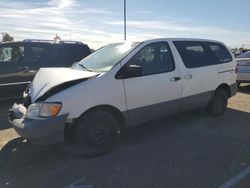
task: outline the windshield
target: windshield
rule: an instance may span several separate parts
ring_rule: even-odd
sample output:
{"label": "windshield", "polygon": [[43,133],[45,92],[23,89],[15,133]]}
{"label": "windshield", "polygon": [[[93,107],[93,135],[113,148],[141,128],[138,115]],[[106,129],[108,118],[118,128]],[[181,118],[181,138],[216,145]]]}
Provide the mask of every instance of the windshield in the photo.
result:
{"label": "windshield", "polygon": [[101,48],[92,54],[85,58],[79,62],[72,65],[74,66],[71,66],[75,69],[84,69],[89,71],[100,72],[106,72],[108,71],[118,63],[132,51],[135,47],[139,45],[139,43],[123,42],[125,43],[120,43],[110,44]]}

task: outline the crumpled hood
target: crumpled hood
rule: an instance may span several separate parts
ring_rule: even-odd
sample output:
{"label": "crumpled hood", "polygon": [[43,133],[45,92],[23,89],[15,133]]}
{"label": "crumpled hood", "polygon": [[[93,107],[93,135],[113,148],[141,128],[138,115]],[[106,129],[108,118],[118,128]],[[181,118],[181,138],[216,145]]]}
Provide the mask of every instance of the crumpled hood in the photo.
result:
{"label": "crumpled hood", "polygon": [[31,100],[33,102],[43,95],[48,91],[56,86],[60,85],[64,83],[72,81],[81,79],[88,78],[98,75],[100,73],[71,69],[73,68],[41,68],[37,73],[31,84],[30,90]]}

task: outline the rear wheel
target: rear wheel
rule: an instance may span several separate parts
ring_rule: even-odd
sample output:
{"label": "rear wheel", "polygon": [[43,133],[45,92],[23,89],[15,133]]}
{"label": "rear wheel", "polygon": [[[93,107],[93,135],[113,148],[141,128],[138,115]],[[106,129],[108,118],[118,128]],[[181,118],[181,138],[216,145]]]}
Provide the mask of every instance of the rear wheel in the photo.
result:
{"label": "rear wheel", "polygon": [[100,111],[94,111],[87,114],[81,118],[79,120],[76,126],[72,136],[73,142],[79,149],[80,153],[84,156],[96,156],[100,155],[105,154],[112,150],[116,144],[118,140],[119,132],[119,125],[115,117],[110,113],[106,111],[98,110]]}
{"label": "rear wheel", "polygon": [[225,113],[226,109],[227,109],[228,99],[228,94],[226,90],[222,88],[218,88],[215,92],[215,93],[212,100],[211,101],[208,106],[208,112],[213,116],[219,116]]}

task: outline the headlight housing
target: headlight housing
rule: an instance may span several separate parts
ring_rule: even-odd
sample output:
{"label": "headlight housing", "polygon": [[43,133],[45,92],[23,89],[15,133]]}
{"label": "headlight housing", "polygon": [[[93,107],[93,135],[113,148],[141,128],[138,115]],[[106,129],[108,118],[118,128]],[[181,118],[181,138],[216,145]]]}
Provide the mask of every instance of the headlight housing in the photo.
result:
{"label": "headlight housing", "polygon": [[31,104],[28,109],[26,115],[26,117],[30,118],[45,117],[54,117],[60,112],[62,105],[61,103],[33,103],[35,104]]}

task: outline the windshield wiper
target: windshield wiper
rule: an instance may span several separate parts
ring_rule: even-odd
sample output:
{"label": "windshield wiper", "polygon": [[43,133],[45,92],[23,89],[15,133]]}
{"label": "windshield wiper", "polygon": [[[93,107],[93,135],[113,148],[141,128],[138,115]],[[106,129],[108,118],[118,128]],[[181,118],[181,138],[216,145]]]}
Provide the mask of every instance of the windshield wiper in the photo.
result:
{"label": "windshield wiper", "polygon": [[80,66],[87,70],[87,71],[91,72],[93,71],[89,69],[85,66],[81,64],[77,64]]}

